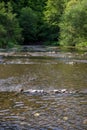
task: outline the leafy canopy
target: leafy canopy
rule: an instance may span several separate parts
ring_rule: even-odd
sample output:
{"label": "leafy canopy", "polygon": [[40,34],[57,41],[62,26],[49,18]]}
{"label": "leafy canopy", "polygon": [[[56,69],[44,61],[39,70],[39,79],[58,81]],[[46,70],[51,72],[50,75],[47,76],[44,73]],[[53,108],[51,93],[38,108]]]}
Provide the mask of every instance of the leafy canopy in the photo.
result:
{"label": "leafy canopy", "polygon": [[3,2],[1,3],[0,4],[0,47],[4,47],[11,46],[14,44],[18,43],[20,41],[21,37],[21,28],[19,26],[18,20],[16,19],[16,15],[12,13],[12,8],[10,2],[6,3],[8,4],[6,6],[4,2]]}
{"label": "leafy canopy", "polygon": [[20,24],[23,30],[22,29],[22,33],[24,37],[24,42],[31,42],[36,40],[37,26],[37,16],[35,12],[29,7],[24,7],[26,8],[22,8],[20,16]]}
{"label": "leafy canopy", "polygon": [[60,35],[60,44],[63,45],[77,45],[79,43],[87,41],[87,1],[85,0],[72,0],[68,2],[65,10],[63,15],[62,16],[60,24],[60,30],[61,28]]}

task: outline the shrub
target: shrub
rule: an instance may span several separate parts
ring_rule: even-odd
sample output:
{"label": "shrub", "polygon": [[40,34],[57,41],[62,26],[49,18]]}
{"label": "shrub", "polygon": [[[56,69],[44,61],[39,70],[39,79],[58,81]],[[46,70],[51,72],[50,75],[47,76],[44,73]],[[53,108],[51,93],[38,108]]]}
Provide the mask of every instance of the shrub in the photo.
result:
{"label": "shrub", "polygon": [[60,24],[60,44],[63,45],[67,46],[68,45],[74,46],[79,43],[84,43],[82,42],[87,41],[87,1],[85,0],[76,0],[78,1],[74,0],[74,1],[72,0],[68,2],[65,10],[63,15],[62,16]]}
{"label": "shrub", "polygon": [[13,14],[12,12],[12,8],[10,3],[8,2],[6,6],[4,2],[3,2],[1,3],[0,4],[0,47],[6,47],[10,44],[8,43],[12,43],[13,45],[18,43],[19,41],[20,43],[21,37],[21,28],[20,28],[18,20],[16,18],[16,14]]}

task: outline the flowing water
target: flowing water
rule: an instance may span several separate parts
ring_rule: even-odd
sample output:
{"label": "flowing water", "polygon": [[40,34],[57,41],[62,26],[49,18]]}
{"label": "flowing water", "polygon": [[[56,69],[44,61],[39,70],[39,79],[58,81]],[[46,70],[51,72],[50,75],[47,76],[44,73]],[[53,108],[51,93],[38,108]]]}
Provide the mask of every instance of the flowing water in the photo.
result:
{"label": "flowing water", "polygon": [[[5,53],[1,52],[0,55],[0,130],[87,130],[87,52],[80,52],[68,50],[69,51],[63,51],[59,50],[61,49],[48,47],[49,48],[39,47],[31,47],[24,52],[24,51],[17,52],[13,53],[14,52]],[[67,90],[72,92],[70,95],[69,93],[53,94],[29,94],[21,93],[20,91],[21,89],[26,90],[30,89],[35,90],[40,90],[49,91],[59,89],[67,89]],[[77,91],[77,93],[73,93],[75,91]]]}

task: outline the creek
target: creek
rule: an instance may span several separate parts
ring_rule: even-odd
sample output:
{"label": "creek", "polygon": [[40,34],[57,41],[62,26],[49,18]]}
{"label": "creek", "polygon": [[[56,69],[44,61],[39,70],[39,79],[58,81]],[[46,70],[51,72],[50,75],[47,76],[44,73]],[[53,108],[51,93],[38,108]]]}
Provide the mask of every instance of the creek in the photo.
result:
{"label": "creek", "polygon": [[[58,48],[56,47],[30,46],[25,48],[25,50],[18,51],[14,52],[13,50],[8,52],[8,51],[0,53],[0,130],[86,130],[87,128],[87,52],[79,52],[75,50],[70,49],[66,51]],[[39,94],[32,95],[24,94],[20,92],[21,89],[28,90],[28,89],[37,90],[42,90],[47,91],[59,89],[66,89],[73,92],[74,91],[78,91],[81,93],[65,94],[61,94],[37,95]]]}

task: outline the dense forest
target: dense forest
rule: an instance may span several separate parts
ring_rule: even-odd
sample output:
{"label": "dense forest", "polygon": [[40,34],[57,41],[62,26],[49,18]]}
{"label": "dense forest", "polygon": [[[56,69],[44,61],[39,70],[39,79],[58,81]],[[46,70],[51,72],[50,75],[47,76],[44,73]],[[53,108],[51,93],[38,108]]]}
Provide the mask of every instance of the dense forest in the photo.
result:
{"label": "dense forest", "polygon": [[0,0],[0,47],[12,47],[17,44],[20,45],[39,44],[59,45],[63,46],[67,46],[86,47],[87,45],[87,0]]}

